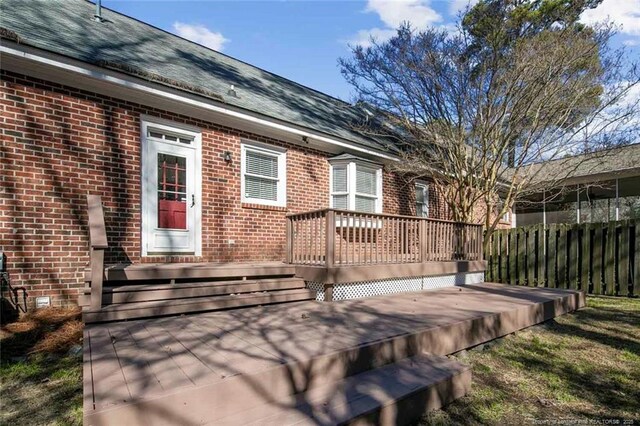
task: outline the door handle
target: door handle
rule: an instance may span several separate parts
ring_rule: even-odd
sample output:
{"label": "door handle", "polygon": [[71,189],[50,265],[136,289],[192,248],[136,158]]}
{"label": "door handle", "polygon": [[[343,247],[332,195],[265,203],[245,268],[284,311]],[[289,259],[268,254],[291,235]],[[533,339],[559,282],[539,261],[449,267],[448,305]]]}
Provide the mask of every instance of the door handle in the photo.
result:
{"label": "door handle", "polygon": [[195,196],[196,195],[192,194],[192,202],[191,207],[195,206]]}

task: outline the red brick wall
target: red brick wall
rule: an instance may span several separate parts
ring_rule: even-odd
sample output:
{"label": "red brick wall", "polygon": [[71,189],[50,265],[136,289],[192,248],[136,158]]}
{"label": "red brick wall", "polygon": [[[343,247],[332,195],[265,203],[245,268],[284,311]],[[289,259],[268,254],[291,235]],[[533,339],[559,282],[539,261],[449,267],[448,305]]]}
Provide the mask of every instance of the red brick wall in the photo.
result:
{"label": "red brick wall", "polygon": [[[128,102],[2,71],[0,104],[2,108],[1,162],[2,198],[0,202],[0,245],[7,253],[12,281],[17,285],[27,286],[31,301],[37,295],[50,295],[57,306],[74,300],[82,286],[82,272],[89,260],[85,195],[89,193],[102,195],[110,249],[107,260],[136,262],[282,260],[284,256],[286,214],[328,207],[329,196],[329,167],[325,153]],[[202,131],[202,218],[202,256],[156,257],[140,258],[140,118],[141,113],[199,127]],[[240,141],[241,137],[287,148],[287,209],[258,208],[240,203]],[[413,184],[385,170],[383,188],[384,212],[398,214],[415,214]],[[221,156],[224,151],[232,152],[233,161],[228,165]],[[227,243],[230,239],[236,241],[232,247]]]}

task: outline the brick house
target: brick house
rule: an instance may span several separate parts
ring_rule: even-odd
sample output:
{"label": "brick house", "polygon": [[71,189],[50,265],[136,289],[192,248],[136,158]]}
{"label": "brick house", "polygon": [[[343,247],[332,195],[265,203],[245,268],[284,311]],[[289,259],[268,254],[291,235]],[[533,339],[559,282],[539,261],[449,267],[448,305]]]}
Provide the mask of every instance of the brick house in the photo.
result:
{"label": "brick house", "polygon": [[[362,135],[353,129],[367,117],[359,108],[105,8],[100,19],[94,19],[94,4],[79,0],[52,9],[37,1],[27,3],[3,0],[1,32],[2,190],[0,238],[13,284],[26,287],[29,305],[38,297],[49,297],[53,306],[74,303],[83,294],[91,251],[86,194],[100,195],[108,241],[103,263],[137,266],[164,264],[225,264],[287,261],[310,288],[326,297],[328,287],[356,283],[366,289],[343,296],[380,294],[379,286],[403,290],[417,278],[424,289],[427,277],[446,277],[452,283],[481,277],[484,266],[478,248],[478,226],[453,240],[462,225],[449,222],[444,202],[426,181],[416,181],[391,171],[398,152],[383,140]],[[350,268],[341,275],[330,268],[337,265]],[[280,271],[265,275],[288,275]]]}

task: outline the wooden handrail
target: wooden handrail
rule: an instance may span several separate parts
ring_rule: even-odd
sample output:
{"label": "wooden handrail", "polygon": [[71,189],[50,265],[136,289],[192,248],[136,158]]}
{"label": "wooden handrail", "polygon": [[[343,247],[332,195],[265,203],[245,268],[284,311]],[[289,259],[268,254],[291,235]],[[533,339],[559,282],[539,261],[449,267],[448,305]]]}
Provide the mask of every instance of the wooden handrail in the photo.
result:
{"label": "wooden handrail", "polygon": [[101,198],[99,195],[94,195],[88,194],[87,197],[90,244],[92,248],[100,248],[104,249],[108,248],[105,223]]}
{"label": "wooden handrail", "polygon": [[363,265],[405,263],[416,263],[434,261],[482,260],[482,243],[483,231],[481,225],[410,216],[385,214],[368,213],[336,209],[322,209],[314,211],[287,215],[287,263],[330,267],[342,265]]}
{"label": "wooden handrail", "polygon": [[468,225],[482,227],[482,224],[475,223],[432,218],[416,216],[379,213],[369,213],[352,210],[347,210],[331,208],[326,208],[296,213],[290,213],[285,216],[290,217],[294,217],[300,215],[305,215],[317,213],[325,213],[332,211],[336,213],[365,215],[369,216],[393,218],[407,219],[428,221],[457,224]]}
{"label": "wooden handrail", "polygon": [[88,194],[87,197],[90,250],[91,287],[90,310],[96,311],[101,309],[102,301],[102,291],[104,276],[104,257],[105,251],[108,247],[102,202],[100,196]]}

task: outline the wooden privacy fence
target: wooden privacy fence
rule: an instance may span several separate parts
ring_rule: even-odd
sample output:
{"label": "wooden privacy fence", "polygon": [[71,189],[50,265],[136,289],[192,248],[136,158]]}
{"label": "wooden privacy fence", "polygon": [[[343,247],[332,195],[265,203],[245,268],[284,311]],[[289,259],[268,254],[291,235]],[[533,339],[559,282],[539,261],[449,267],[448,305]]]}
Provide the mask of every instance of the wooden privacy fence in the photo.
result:
{"label": "wooden privacy fence", "polygon": [[556,288],[579,289],[592,294],[602,294],[616,296],[640,296],[640,220],[626,220],[617,222],[576,224],[572,225],[554,224],[545,226],[537,225],[496,231],[491,236],[484,255],[487,262],[486,281],[533,286],[542,286]]}
{"label": "wooden privacy fence", "polygon": [[416,263],[430,261],[482,260],[482,227],[479,225],[415,217],[383,214],[374,214],[332,209],[326,209],[310,212],[287,215],[287,263],[322,266],[347,265],[367,265],[401,263]]}

